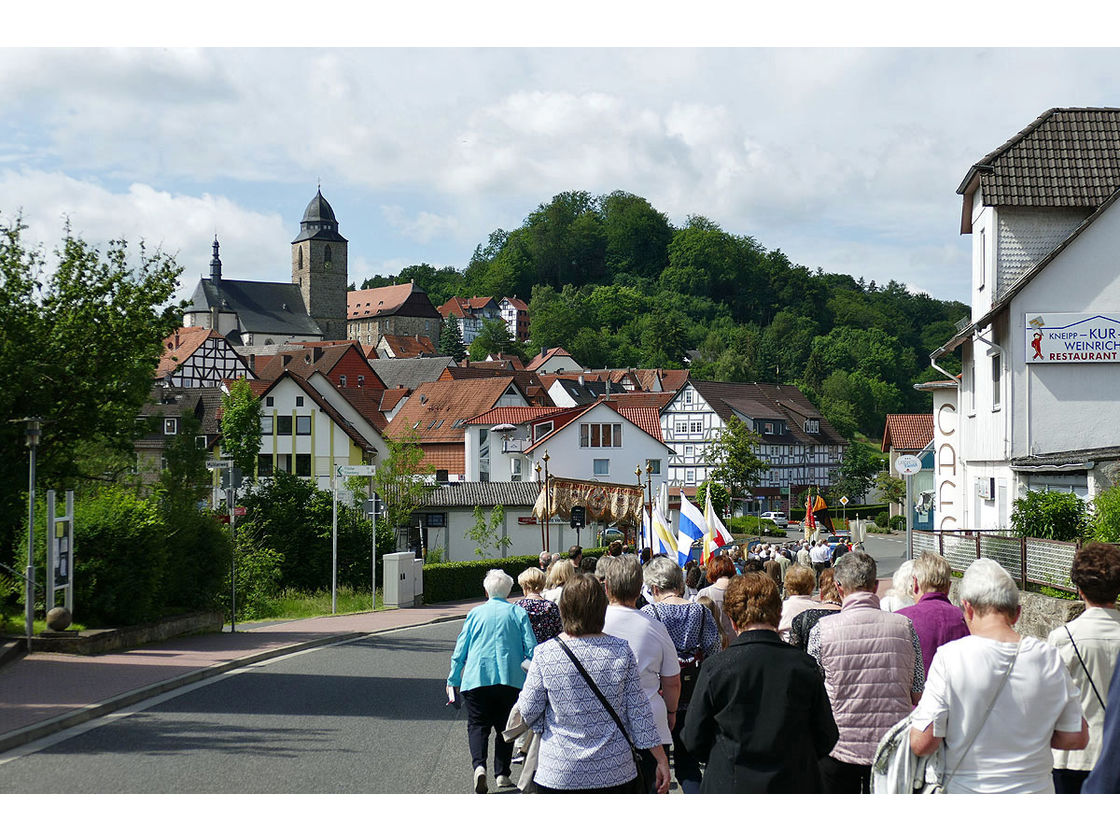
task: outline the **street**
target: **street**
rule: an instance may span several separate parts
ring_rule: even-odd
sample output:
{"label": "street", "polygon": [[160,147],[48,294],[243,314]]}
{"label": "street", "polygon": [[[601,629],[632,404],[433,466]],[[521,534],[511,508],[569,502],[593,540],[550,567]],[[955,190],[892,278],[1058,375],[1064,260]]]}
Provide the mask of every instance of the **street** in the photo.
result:
{"label": "street", "polygon": [[464,711],[445,706],[444,684],[460,620],[411,630],[388,633],[264,662],[198,684],[8,753],[0,761],[0,793],[470,793],[471,779]]}

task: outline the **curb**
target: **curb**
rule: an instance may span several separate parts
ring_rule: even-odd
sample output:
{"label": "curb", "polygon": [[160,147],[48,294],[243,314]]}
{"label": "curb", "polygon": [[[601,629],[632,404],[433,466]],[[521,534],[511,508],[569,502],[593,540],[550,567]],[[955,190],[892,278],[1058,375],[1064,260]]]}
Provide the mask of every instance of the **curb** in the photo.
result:
{"label": "curb", "polygon": [[462,616],[445,616],[418,623],[380,630],[343,633],[269,649],[193,671],[186,674],[119,694],[97,703],[0,735],[0,754],[38,739],[107,715],[117,710],[204,679],[253,664],[310,649],[377,635],[458,620]]}

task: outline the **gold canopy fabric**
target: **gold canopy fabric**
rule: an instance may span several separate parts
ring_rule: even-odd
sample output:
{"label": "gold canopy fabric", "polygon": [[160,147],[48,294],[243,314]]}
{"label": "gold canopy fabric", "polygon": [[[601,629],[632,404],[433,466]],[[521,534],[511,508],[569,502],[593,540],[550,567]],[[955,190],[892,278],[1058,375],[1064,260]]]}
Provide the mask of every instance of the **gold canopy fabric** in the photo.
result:
{"label": "gold canopy fabric", "polygon": [[549,515],[569,518],[572,507],[584,506],[588,520],[608,522],[639,522],[644,503],[643,489],[635,485],[625,485],[583,480],[549,477],[547,485],[542,487],[533,511],[535,517],[539,520],[547,519]]}

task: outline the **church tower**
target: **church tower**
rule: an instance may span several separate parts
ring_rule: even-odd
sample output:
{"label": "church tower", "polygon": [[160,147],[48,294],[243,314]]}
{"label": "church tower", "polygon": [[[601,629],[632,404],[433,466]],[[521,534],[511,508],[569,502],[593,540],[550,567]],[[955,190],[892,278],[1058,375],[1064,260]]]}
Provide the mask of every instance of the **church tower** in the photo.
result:
{"label": "church tower", "polygon": [[344,340],[347,336],[347,240],[338,233],[338,224],[333,209],[318,190],[316,195],[308,205],[301,221],[300,233],[292,243],[292,282],[299,286],[308,315],[321,327],[324,340]]}

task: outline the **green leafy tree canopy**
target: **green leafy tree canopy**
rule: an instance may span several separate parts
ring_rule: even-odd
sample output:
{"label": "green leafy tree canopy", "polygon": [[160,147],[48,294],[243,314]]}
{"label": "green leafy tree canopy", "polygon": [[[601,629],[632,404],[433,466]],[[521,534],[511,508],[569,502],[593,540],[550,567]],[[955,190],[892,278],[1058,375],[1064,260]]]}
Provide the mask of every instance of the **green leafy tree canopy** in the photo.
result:
{"label": "green leafy tree canopy", "polygon": [[770,465],[755,453],[762,438],[736,417],[732,416],[708,449],[709,461],[717,465],[712,474],[715,481],[725,486],[733,498],[740,499],[749,494],[749,489],[757,484],[762,473]]}
{"label": "green leafy tree canopy", "polygon": [[232,384],[228,394],[222,394],[222,414],[220,422],[222,434],[222,450],[232,458],[236,467],[247,477],[252,477],[260,450],[262,438],[261,419],[261,401],[253,393],[248,381],[242,378]]}

